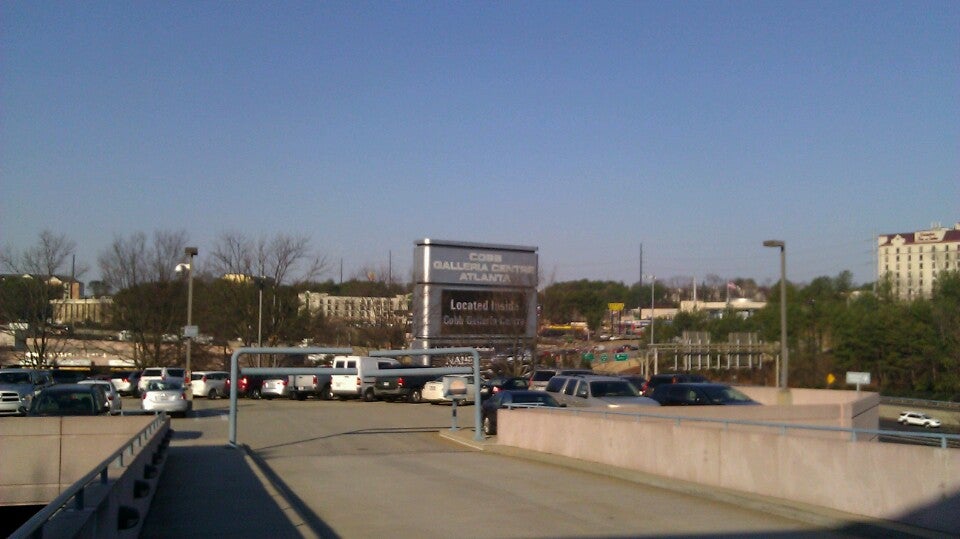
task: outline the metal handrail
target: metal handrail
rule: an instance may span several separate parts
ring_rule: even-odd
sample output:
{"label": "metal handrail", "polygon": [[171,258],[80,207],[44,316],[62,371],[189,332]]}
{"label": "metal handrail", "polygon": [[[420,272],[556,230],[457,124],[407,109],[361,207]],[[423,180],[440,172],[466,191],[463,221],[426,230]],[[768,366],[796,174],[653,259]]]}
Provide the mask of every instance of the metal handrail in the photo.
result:
{"label": "metal handrail", "polygon": [[84,510],[84,492],[87,486],[98,478],[101,485],[108,484],[108,469],[119,461],[119,467],[124,466],[124,456],[129,453],[133,456],[135,446],[142,448],[146,443],[167,421],[166,413],[159,413],[147,426],[142,429],[120,448],[114,452],[84,476],[69,487],[11,534],[8,539],[15,539],[35,537],[39,529],[43,526],[73,499],[75,510]]}
{"label": "metal handrail", "polygon": [[630,417],[638,420],[642,418],[659,419],[674,421],[679,426],[683,421],[721,424],[726,428],[731,425],[751,426],[778,429],[781,435],[785,435],[788,430],[800,430],[848,433],[851,441],[857,441],[858,435],[877,436],[892,436],[939,439],[941,448],[948,449],[948,441],[955,441],[960,442],[960,435],[931,433],[910,432],[880,429],[869,429],[814,425],[735,419],[724,419],[669,415],[634,411],[630,412],[626,411],[594,410],[587,408],[565,407],[536,407],[542,410],[547,410],[553,413],[571,413],[575,415],[589,414],[593,415]]}

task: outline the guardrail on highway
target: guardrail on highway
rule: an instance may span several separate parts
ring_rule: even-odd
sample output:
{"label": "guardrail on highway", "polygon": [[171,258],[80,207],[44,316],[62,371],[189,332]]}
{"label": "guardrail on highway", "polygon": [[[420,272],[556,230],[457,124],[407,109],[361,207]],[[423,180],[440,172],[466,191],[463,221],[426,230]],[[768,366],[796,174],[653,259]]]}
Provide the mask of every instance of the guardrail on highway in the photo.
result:
{"label": "guardrail on highway", "polygon": [[880,396],[880,403],[884,405],[890,405],[917,408],[939,409],[960,412],[960,402],[955,402],[928,400],[920,399]]}
{"label": "guardrail on highway", "polygon": [[[10,539],[42,537],[76,537],[86,532],[99,537],[136,537],[156,488],[164,456],[171,434],[169,417],[162,413],[88,473],[69,487],[14,532]],[[120,474],[114,473],[114,480],[110,478],[111,470],[123,469]],[[143,477],[139,477],[141,469]]]}

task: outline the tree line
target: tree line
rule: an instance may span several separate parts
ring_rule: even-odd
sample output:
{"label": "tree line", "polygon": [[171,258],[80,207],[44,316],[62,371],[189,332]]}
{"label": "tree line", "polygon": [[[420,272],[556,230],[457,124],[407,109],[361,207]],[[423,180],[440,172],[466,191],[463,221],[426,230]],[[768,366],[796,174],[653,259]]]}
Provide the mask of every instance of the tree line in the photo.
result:
{"label": "tree line", "polygon": [[[941,272],[931,297],[907,301],[897,300],[888,281],[855,287],[849,271],[833,277],[819,277],[806,284],[787,283],[788,338],[791,357],[790,380],[800,387],[825,387],[827,374],[842,375],[846,370],[871,372],[874,384],[884,393],[954,399],[960,396],[960,272]],[[318,279],[330,267],[326,258],[315,254],[307,237],[280,234],[270,238],[252,238],[236,233],[223,233],[193,271],[194,285],[193,318],[203,333],[215,336],[214,344],[198,351],[200,362],[205,352],[215,361],[227,354],[226,340],[238,340],[248,347],[261,339],[265,346],[288,345],[306,340],[318,345],[393,348],[405,346],[404,327],[372,327],[342,320],[333,320],[301,310],[298,295],[306,290],[334,295],[388,297],[411,292],[412,285],[368,278],[373,272],[365,269],[344,283]],[[95,293],[113,295],[112,328],[131,331],[136,363],[142,366],[168,364],[181,358],[180,343],[171,343],[164,337],[179,332],[186,317],[187,285],[185,276],[176,272],[189,242],[183,231],[161,231],[149,236],[141,232],[118,238],[96,259],[103,279],[90,284]],[[646,305],[652,296],[656,307],[673,307],[690,295],[685,277],[645,284],[582,280],[549,284],[539,294],[541,322],[586,321],[593,330],[598,329],[609,314],[608,304]],[[767,306],[746,319],[731,311],[717,319],[700,312],[680,312],[671,320],[657,320],[656,342],[671,342],[687,331],[707,331],[715,342],[723,342],[731,332],[756,332],[766,343],[780,340],[780,286],[760,287],[751,279],[721,280],[715,276],[699,285],[699,298],[719,300],[733,287],[739,295],[768,299]],[[60,345],[57,325],[53,322],[49,300],[62,297],[63,290],[44,278],[6,278],[0,285],[0,316],[3,322],[29,323],[28,352],[38,366],[50,361]],[[17,254],[6,248],[0,255],[3,271],[32,276],[81,275],[88,269],[71,262],[76,245],[65,236],[44,231],[36,245]]]}

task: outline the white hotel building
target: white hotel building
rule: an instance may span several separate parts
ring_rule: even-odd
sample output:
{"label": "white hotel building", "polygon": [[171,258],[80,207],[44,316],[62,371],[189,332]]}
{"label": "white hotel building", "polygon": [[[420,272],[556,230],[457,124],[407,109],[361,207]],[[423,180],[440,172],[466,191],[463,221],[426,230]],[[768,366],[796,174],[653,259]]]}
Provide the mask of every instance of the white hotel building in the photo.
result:
{"label": "white hotel building", "polygon": [[952,228],[936,226],[928,230],[882,235],[878,236],[877,269],[878,282],[889,278],[895,295],[902,299],[908,300],[930,296],[939,273],[945,271],[960,271],[960,221]]}

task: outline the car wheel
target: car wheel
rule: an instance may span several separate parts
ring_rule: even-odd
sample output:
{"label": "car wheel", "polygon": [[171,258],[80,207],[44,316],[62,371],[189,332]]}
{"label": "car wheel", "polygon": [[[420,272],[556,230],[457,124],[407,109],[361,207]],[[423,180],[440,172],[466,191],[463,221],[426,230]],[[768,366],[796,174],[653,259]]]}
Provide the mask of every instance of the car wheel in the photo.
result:
{"label": "car wheel", "polygon": [[218,394],[216,390],[217,389],[211,389],[208,394],[207,397],[209,399],[214,399],[218,398]]}
{"label": "car wheel", "polygon": [[333,400],[334,396],[330,385],[325,385],[320,394],[321,400]]}
{"label": "car wheel", "polygon": [[496,431],[492,424],[492,423],[489,417],[484,417],[482,423],[482,429],[485,435],[495,435]]}
{"label": "car wheel", "polygon": [[305,400],[307,397],[306,393],[296,393],[295,396],[296,400],[301,401]]}
{"label": "car wheel", "polygon": [[422,402],[422,394],[419,389],[415,389],[409,394],[408,398],[408,402],[416,404]]}
{"label": "car wheel", "polygon": [[376,398],[374,392],[372,388],[368,388],[364,393],[363,396],[363,400],[367,402],[372,402],[372,401],[376,400]]}
{"label": "car wheel", "polygon": [[262,397],[261,391],[258,389],[254,389],[249,391],[248,396],[249,394],[249,398],[257,400],[261,399]]}

